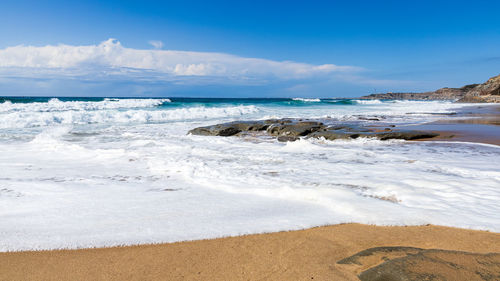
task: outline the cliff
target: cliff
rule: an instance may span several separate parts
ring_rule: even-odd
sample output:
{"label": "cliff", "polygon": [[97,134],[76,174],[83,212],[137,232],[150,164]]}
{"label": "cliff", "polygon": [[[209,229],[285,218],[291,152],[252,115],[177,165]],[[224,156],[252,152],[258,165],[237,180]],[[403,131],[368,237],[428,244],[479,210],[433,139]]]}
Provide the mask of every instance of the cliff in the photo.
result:
{"label": "cliff", "polygon": [[442,88],[432,92],[414,93],[395,93],[373,94],[361,97],[361,99],[382,99],[405,100],[455,100],[458,102],[487,102],[500,103],[500,75],[498,75],[481,84],[473,84],[464,86],[460,88]]}

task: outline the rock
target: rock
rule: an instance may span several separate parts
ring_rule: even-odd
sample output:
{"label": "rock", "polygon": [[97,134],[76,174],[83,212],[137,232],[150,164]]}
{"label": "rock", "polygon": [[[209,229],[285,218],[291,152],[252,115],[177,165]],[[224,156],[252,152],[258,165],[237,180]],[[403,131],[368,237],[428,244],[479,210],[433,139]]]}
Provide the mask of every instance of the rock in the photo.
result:
{"label": "rock", "polygon": [[457,101],[457,103],[485,103],[487,102],[483,97],[475,96],[465,96]]}
{"label": "rock", "polygon": [[406,130],[397,130],[389,128],[382,129],[378,128],[371,128],[349,125],[341,125],[327,126],[321,122],[312,120],[276,119],[262,121],[242,121],[226,123],[192,129],[189,133],[195,135],[218,136],[231,136],[246,132],[257,131],[264,131],[269,135],[277,137],[278,141],[284,142],[293,141],[305,136],[309,138],[323,138],[328,140],[345,139],[355,139],[361,137],[371,137],[383,140],[396,139],[412,140],[424,138],[431,138],[439,135],[433,132],[429,132]]}
{"label": "rock", "polygon": [[439,134],[431,132],[420,131],[408,130],[398,130],[400,131],[395,131],[376,133],[375,136],[376,137],[382,140],[396,139],[413,140],[427,138],[432,138],[438,136]]}
{"label": "rock", "polygon": [[351,270],[363,270],[358,276],[360,280],[365,281],[400,280],[410,281],[423,280],[500,280],[500,253],[489,253],[485,254],[446,250],[434,249],[425,249],[410,247],[378,247],[365,250],[337,262],[340,265],[348,265]]}
{"label": "rock", "polygon": [[355,139],[361,137],[370,137],[377,138],[381,140],[397,139],[412,140],[420,139],[425,138],[430,138],[438,136],[438,134],[430,132],[421,131],[403,130],[394,131],[388,128],[383,131],[370,130],[365,128],[360,128],[359,130],[355,130],[355,129],[351,127],[338,130],[327,130],[315,132],[307,136],[309,137],[320,138],[322,137],[328,140],[343,139]]}
{"label": "rock", "polygon": [[216,125],[204,127],[200,127],[190,130],[188,133],[195,135],[216,136],[232,136],[237,134],[242,131],[228,124],[218,124]]}
{"label": "rock", "polygon": [[374,121],[380,121],[380,120],[379,118],[371,117],[358,117],[358,120]]}
{"label": "rock", "polygon": [[269,124],[264,121],[238,121],[240,122],[235,122],[227,123],[233,127],[242,131],[259,131],[266,130],[269,126]]}
{"label": "rock", "polygon": [[300,121],[298,122],[292,122],[283,124],[279,123],[272,124],[267,128],[267,132],[271,135],[276,136],[291,136],[296,137],[301,136],[305,136],[311,133],[319,130],[325,127],[323,124],[324,123],[312,121]]}
{"label": "rock", "polygon": [[355,132],[351,132],[344,130],[327,130],[323,131],[318,131],[310,134],[308,137],[313,138],[323,138],[327,140],[346,139],[354,139],[359,137],[361,133]]}
{"label": "rock", "polygon": [[188,133],[195,135],[222,136],[231,136],[239,133],[243,131],[259,131],[266,130],[270,125],[264,121],[239,121],[237,122],[233,122],[221,124],[214,125],[205,127],[200,127],[190,130]]}
{"label": "rock", "polygon": [[500,103],[500,95],[495,95],[489,95],[477,96],[467,95],[464,97],[458,100],[457,103]]}
{"label": "rock", "polygon": [[278,141],[283,142],[292,142],[298,140],[299,138],[295,136],[278,136],[277,139]]}
{"label": "rock", "polygon": [[476,86],[469,91],[467,92],[466,96],[489,96],[491,95],[496,96],[500,96],[500,75],[499,75],[489,79],[489,80],[482,84],[480,84]]}

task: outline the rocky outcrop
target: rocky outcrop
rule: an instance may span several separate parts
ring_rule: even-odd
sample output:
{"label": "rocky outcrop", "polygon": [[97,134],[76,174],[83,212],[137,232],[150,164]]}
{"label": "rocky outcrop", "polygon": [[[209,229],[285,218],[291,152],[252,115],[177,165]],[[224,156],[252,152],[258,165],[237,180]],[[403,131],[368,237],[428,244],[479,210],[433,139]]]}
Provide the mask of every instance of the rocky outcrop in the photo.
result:
{"label": "rocky outcrop", "polygon": [[464,86],[460,88],[442,88],[432,92],[414,93],[393,93],[373,94],[366,96],[360,98],[362,99],[378,99],[401,100],[455,100],[459,102],[469,103],[486,102],[496,103],[500,102],[500,75],[488,79],[488,81],[482,84],[473,84]]}
{"label": "rocky outcrop", "polygon": [[373,94],[366,96],[360,98],[362,99],[379,99],[402,100],[452,100],[459,99],[465,96],[468,91],[474,87],[478,84],[474,84],[472,85],[468,85],[461,88],[443,88],[432,92],[414,93],[393,93]]}
{"label": "rocky outcrop", "polygon": [[464,97],[458,100],[458,102],[479,102],[500,103],[500,75],[490,78],[486,83],[480,84],[468,91]]}
{"label": "rocky outcrop", "polygon": [[361,281],[404,280],[409,281],[416,280],[500,280],[500,253],[489,253],[485,254],[435,249],[425,249],[410,247],[378,247],[365,250],[337,262],[337,264],[350,266],[351,269],[362,270],[358,276]]}
{"label": "rocky outcrop", "polygon": [[189,134],[211,136],[228,136],[248,134],[252,132],[260,132],[263,134],[276,137],[278,141],[295,141],[301,137],[312,138],[323,138],[328,140],[345,139],[355,139],[361,137],[365,137],[376,138],[382,140],[397,139],[412,140],[426,138],[431,138],[437,136],[438,134],[431,132],[408,130],[402,130],[391,127],[381,129],[377,127],[364,127],[352,125],[327,125],[322,122],[315,120],[289,119],[271,119],[273,120],[236,122],[225,123],[209,126],[196,128],[189,131]]}
{"label": "rocky outcrop", "polygon": [[500,96],[500,75],[499,75],[489,79],[487,82],[478,85],[472,89],[467,93],[468,95],[477,96],[495,95]]}

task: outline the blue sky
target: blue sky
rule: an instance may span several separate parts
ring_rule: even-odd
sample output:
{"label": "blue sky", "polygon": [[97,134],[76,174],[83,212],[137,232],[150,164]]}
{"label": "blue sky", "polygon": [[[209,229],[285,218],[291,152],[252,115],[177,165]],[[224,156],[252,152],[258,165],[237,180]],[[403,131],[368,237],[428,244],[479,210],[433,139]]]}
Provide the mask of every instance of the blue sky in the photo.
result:
{"label": "blue sky", "polygon": [[[199,1],[78,1],[7,1],[0,2],[0,95],[86,95],[249,96],[291,96],[324,97],[357,96],[374,92],[395,91],[425,91],[447,86],[456,87],[469,83],[481,82],[492,76],[500,74],[500,24],[498,18],[500,1]],[[145,62],[144,56],[152,60],[160,59],[164,63]],[[171,50],[195,52],[193,53],[164,53]],[[80,58],[83,49],[89,57]],[[53,49],[36,49],[51,45]]]}

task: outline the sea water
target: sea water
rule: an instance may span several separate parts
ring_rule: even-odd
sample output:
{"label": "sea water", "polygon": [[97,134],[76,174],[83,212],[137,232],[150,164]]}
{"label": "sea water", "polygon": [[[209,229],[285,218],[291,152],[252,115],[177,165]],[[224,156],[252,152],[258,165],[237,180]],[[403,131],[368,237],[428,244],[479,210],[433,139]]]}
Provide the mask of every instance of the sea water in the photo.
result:
{"label": "sea water", "polygon": [[[466,105],[443,101],[395,101],[332,99],[194,99],[176,98],[164,99],[94,98],[0,98],[0,251],[92,247],[180,241],[305,228],[322,225],[353,222],[380,225],[411,225],[434,224],[500,232],[500,146],[474,143],[387,141],[367,139],[328,141],[320,139],[304,139],[294,142],[283,143],[267,137],[217,137],[188,135],[188,131],[195,127],[231,121],[276,118],[326,118],[335,122],[357,122],[363,124],[418,124],[444,118],[451,118]],[[383,121],[366,120],[376,118]]]}

